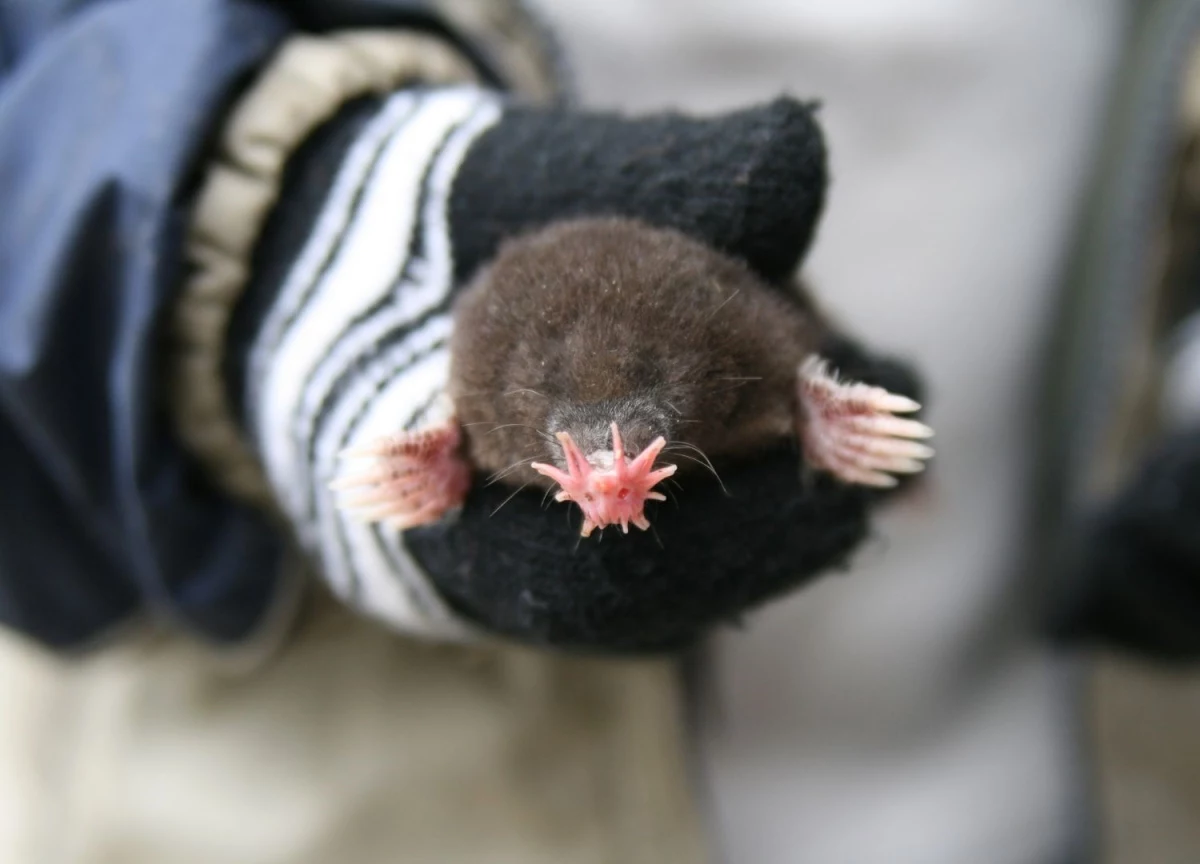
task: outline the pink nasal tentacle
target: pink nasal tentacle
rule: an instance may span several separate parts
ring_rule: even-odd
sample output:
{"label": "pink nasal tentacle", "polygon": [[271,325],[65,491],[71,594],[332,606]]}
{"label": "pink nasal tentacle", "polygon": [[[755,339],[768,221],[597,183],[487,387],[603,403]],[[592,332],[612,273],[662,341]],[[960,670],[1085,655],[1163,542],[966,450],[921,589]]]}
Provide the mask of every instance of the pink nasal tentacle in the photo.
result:
{"label": "pink nasal tentacle", "polygon": [[542,463],[532,463],[530,467],[562,486],[572,485],[571,476],[563,472],[555,466]]}
{"label": "pink nasal tentacle", "polygon": [[617,524],[627,533],[630,522],[643,531],[650,525],[643,512],[646,500],[664,500],[665,496],[651,490],[655,485],[675,473],[676,465],[667,465],[657,470],[651,470],[655,459],[665,446],[665,438],[658,438],[631,462],[626,460],[621,437],[617,423],[611,425],[613,450],[611,467],[599,468],[589,463],[568,433],[562,431],[556,435],[562,446],[568,470],[564,472],[551,465],[534,463],[531,467],[560,485],[561,489],[555,500],[576,502],[585,516],[582,533],[586,537],[594,528]]}
{"label": "pink nasal tentacle", "polygon": [[571,476],[578,479],[585,477],[590,467],[587,462],[585,457],[569,434],[565,432],[560,432],[556,436],[562,446],[568,469]]}
{"label": "pink nasal tentacle", "polygon": [[625,456],[622,442],[617,422],[611,423],[612,448],[614,460],[613,467],[619,472],[625,468]]}
{"label": "pink nasal tentacle", "polygon": [[653,463],[666,444],[665,439],[660,436],[651,443],[642,453],[638,455],[630,466],[630,471],[640,472],[647,471]]}

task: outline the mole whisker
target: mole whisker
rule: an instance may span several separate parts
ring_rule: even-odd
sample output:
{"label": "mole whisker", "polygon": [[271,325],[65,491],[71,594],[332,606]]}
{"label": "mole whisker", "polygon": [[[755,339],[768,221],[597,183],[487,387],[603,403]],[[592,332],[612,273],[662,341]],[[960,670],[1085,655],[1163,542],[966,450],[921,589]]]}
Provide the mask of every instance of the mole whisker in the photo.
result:
{"label": "mole whisker", "polygon": [[497,431],[509,428],[522,428],[527,429],[544,438],[546,437],[545,433],[535,427],[526,424],[514,423],[509,423],[507,424],[502,424],[494,427],[485,433],[489,435]]}
{"label": "mole whisker", "polygon": [[502,508],[527,487],[530,483],[526,483],[514,491],[490,514],[489,518],[494,517]]}
{"label": "mole whisker", "polygon": [[659,488],[666,496],[669,501],[678,509],[679,507],[679,501],[675,494],[677,490],[682,491],[682,486],[672,478],[668,478],[663,480]]}
{"label": "mole whisker", "polygon": [[[686,441],[677,440],[670,443],[664,448],[663,452],[673,452],[676,456],[689,459],[706,468],[710,471],[726,495],[730,493],[709,458],[700,448]],[[699,458],[691,457],[679,451],[683,449],[687,449],[698,454]]]}
{"label": "mole whisker", "polygon": [[490,486],[507,476],[520,467],[529,463],[538,458],[536,454],[520,460],[501,470],[492,474],[485,483],[485,486]]}
{"label": "mole whisker", "polygon": [[735,291],[714,309],[710,314],[706,320],[712,320],[723,308],[740,294],[740,289]]}
{"label": "mole whisker", "polygon": [[[483,434],[491,434],[497,431],[508,428],[524,428],[533,432],[550,444],[557,446],[558,442],[548,433],[527,424],[512,423],[506,424],[496,425]],[[474,422],[460,424],[464,429],[491,423],[492,421],[472,421]]]}
{"label": "mole whisker", "polygon": [[495,395],[497,391],[481,390],[467,393],[457,393],[454,395],[454,399],[481,398]]}
{"label": "mole whisker", "polygon": [[710,464],[706,461],[681,452],[676,451],[673,455],[674,458],[680,458],[685,459],[703,467],[710,472],[726,492],[724,485],[720,478]]}
{"label": "mole whisker", "polygon": [[530,388],[517,388],[512,390],[507,391],[502,394],[504,396],[510,396],[522,393],[528,393],[541,398],[548,398],[544,394]]}

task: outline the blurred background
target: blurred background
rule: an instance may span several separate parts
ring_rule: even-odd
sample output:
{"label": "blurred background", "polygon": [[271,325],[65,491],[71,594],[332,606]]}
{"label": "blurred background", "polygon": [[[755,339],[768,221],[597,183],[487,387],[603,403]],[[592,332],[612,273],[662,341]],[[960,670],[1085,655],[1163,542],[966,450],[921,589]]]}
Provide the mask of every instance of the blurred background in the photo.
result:
{"label": "blurred background", "polygon": [[[755,615],[714,642],[697,755],[709,821],[730,864],[1093,864],[1129,864],[1200,863],[1200,676],[1125,658],[1053,650],[1035,630],[1054,589],[1030,563],[1039,528],[1038,439],[1050,366],[1046,354],[1070,274],[1080,271],[1081,233],[1105,203],[1098,194],[1131,64],[1157,70],[1165,86],[1147,88],[1150,106],[1170,137],[1200,133],[1200,88],[1176,93],[1166,64],[1200,36],[1199,0],[530,0],[559,33],[583,104],[633,113],[668,108],[705,113],[741,107],[783,94],[817,100],[830,151],[831,188],[823,222],[805,269],[820,302],[869,347],[913,361],[924,376],[938,456],[924,486],[884,510],[850,574],[836,574]],[[122,751],[147,755],[129,770],[150,794],[129,801],[131,813],[171,828],[158,806],[169,799],[221,799],[228,778],[203,788],[187,778],[221,775],[221,751],[186,746],[186,772],[164,757],[165,745],[122,723],[123,698],[153,720],[175,720],[186,735],[213,718],[237,726],[238,717],[166,662],[147,663],[146,686],[114,662],[94,716],[72,713],[74,692],[53,683],[49,666],[0,650],[0,682],[38,707],[51,706],[63,732],[79,726],[111,763],[87,764],[76,785],[102,800],[123,770]],[[338,690],[316,693],[301,664],[278,686],[314,698],[323,710],[304,715],[325,767],[359,769],[337,746],[394,734],[395,701],[443,682],[393,662],[396,640],[379,632],[350,660],[314,640],[304,661],[329,670],[328,680],[378,696],[340,737]],[[33,753],[25,745],[43,714],[0,704],[0,763],[48,778],[77,757],[57,746]],[[1116,241],[1141,242],[1133,281],[1154,290],[1164,230],[1143,220],[1121,221]],[[0,776],[0,840],[23,833],[33,808]],[[1164,184],[1176,174],[1177,147],[1165,145],[1134,160],[1141,175]],[[278,726],[252,692],[245,703],[263,713],[248,740],[270,757]],[[281,771],[282,814],[320,812]],[[465,711],[460,741],[487,749],[482,712]],[[1169,207],[1155,181],[1135,189],[1164,223]],[[468,774],[473,795],[501,797],[517,770],[483,786]],[[296,825],[267,822],[255,837],[290,836]],[[1092,446],[1104,430],[1088,428],[1079,438]],[[404,784],[403,771],[383,771],[389,782]],[[351,629],[348,613],[329,630]],[[1182,77],[1200,83],[1200,65]],[[168,717],[175,698],[184,719]]]}
{"label": "blurred background", "polygon": [[852,578],[832,578],[757,616],[718,645],[716,717],[707,731],[705,757],[717,823],[732,860],[758,862],[1044,862],[1082,858],[1098,826],[1108,864],[1200,862],[1200,681],[1126,661],[1055,657],[1027,633],[1042,586],[1028,583],[1022,559],[1032,511],[1032,449],[1027,435],[1045,379],[1043,350],[1084,213],[1139,5],[1115,0],[838,0],[540,0],[562,37],[585,103],[622,109],[729,109],[784,93],[821,101],[833,180],[826,215],[807,267],[819,299],[873,347],[914,359],[926,376],[939,456],[925,492],[884,516],[873,545],[860,555]]}

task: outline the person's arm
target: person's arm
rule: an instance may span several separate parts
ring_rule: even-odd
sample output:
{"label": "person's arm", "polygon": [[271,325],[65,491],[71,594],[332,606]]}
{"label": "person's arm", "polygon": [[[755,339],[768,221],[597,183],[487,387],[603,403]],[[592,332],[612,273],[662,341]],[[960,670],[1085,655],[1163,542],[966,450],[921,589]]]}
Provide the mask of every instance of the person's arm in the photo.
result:
{"label": "person's arm", "polygon": [[[423,15],[378,19],[380,8],[411,11],[422,4],[374,4],[355,35],[303,3],[291,8],[322,36],[302,36],[270,6],[193,1],[179,4],[129,3],[88,13],[19,68],[0,96],[4,110],[23,110],[0,152],[23,216],[3,233],[5,281],[18,286],[0,308],[2,403],[7,502],[34,530],[9,523],[0,549],[0,617],[50,645],[79,645],[139,612],[174,620],[219,643],[244,641],[282,606],[293,540],[315,571],[342,599],[408,633],[448,637],[497,633],[541,644],[612,650],[674,648],[845,560],[865,535],[870,494],[825,483],[801,489],[792,452],[724,479],[752,500],[696,497],[690,519],[659,531],[671,553],[637,543],[576,549],[576,537],[520,495],[493,518],[498,488],[477,488],[459,517],[399,535],[353,533],[328,507],[328,450],[342,427],[436,382],[442,347],[431,343],[426,376],[395,390],[396,357],[375,350],[408,351],[412,305],[435,294],[445,300],[510,232],[571,213],[617,211],[685,229],[777,278],[798,261],[812,232],[825,186],[820,137],[807,106],[788,101],[708,122],[662,116],[633,121],[535,105],[556,92],[543,54],[511,50],[521,39],[452,38]],[[861,378],[911,393],[912,376],[846,345],[839,361]],[[380,284],[395,288],[402,315],[369,299]],[[66,98],[83,102],[76,112],[36,115],[35,107]],[[524,108],[506,103],[504,82],[522,91]],[[23,255],[38,266],[32,274],[13,264]]]}
{"label": "person's arm", "polygon": [[0,4],[0,173],[5,217],[0,225],[0,470],[4,519],[0,520],[0,624],[59,648],[87,646],[135,616],[166,619],[218,643],[240,641],[260,627],[279,597],[289,541],[261,511],[217,490],[176,433],[169,411],[168,322],[187,273],[183,244],[214,144],[232,109],[284,42],[304,28],[386,24],[420,34],[456,32],[454,43],[478,74],[501,85],[505,79],[539,80],[551,96],[550,53],[532,46],[516,3],[491,3],[493,14],[508,12],[511,26],[482,30],[453,26],[427,3],[410,0],[301,4],[214,0],[3,0]]}
{"label": "person's arm", "polygon": [[[214,637],[235,639],[254,627],[268,601],[283,544],[257,512],[201,490],[192,462],[174,439],[161,401],[161,322],[182,278],[181,240],[207,137],[245,81],[288,32],[288,22],[270,6],[227,2],[137,0],[87,6],[51,27],[5,31],[7,43],[19,46],[0,88],[0,180],[5,208],[0,236],[0,470],[4,519],[0,520],[0,623],[60,647],[84,645],[143,609],[172,618],[182,614]],[[24,20],[6,5],[4,25]]]}

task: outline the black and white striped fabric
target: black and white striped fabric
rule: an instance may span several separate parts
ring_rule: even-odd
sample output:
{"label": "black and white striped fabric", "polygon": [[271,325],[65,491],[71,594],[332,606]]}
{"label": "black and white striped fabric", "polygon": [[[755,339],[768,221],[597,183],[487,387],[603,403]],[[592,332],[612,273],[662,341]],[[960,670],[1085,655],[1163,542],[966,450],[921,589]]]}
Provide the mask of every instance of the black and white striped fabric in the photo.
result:
{"label": "black and white striped fabric", "polygon": [[341,450],[443,418],[449,407],[442,395],[448,371],[449,311],[454,271],[447,203],[457,170],[471,144],[502,116],[497,96],[471,87],[449,90],[399,92],[384,101],[350,147],[310,233],[258,331],[249,355],[247,389],[248,419],[276,495],[334,591],[348,603],[406,632],[436,638],[467,638],[472,630],[447,609],[407,550],[399,532],[363,523],[336,508],[328,484],[336,475]]}

